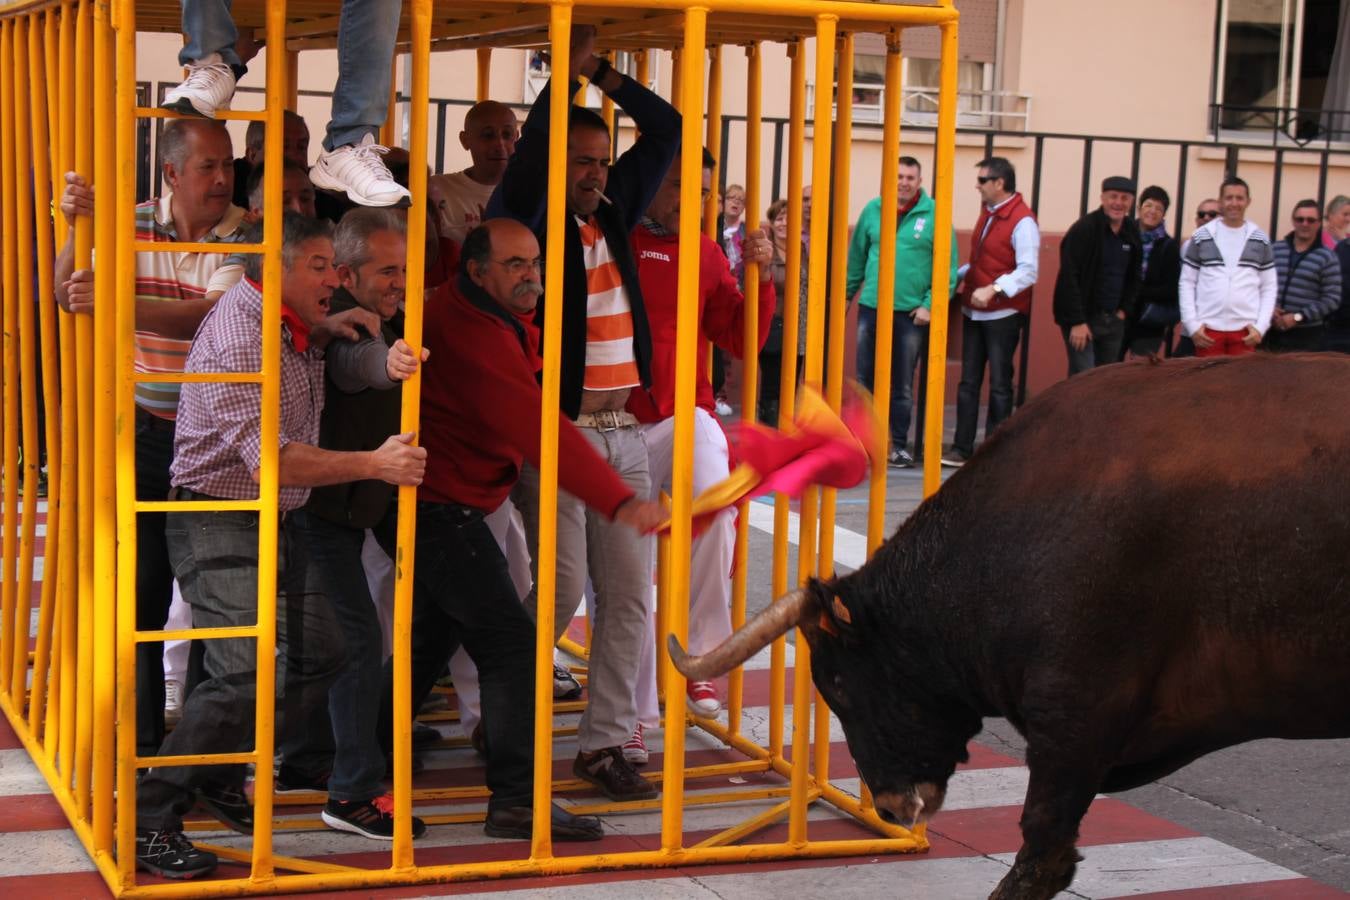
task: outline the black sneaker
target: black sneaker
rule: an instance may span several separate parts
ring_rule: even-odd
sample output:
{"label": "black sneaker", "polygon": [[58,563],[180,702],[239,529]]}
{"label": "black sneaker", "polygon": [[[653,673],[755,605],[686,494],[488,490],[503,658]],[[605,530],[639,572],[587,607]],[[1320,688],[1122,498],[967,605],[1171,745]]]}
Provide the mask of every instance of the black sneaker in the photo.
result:
{"label": "black sneaker", "polygon": [[242,788],[214,785],[201,788],[198,794],[198,802],[207,812],[232,829],[243,834],[253,834],[253,808]]}
{"label": "black sneaker", "polygon": [[442,740],[443,736],[439,729],[427,724],[415,721],[412,726],[411,739],[413,747],[424,747],[437,744]]}
{"label": "black sneaker", "polygon": [[911,454],[903,448],[898,448],[890,451],[888,455],[888,466],[898,468],[913,468],[915,465],[915,461]]}
{"label": "black sneaker", "polygon": [[582,694],[582,687],[567,667],[554,663],[553,668],[553,692],[554,700],[574,700],[580,698]]}
{"label": "black sneaker", "polygon": [[196,848],[181,831],[157,831],[136,829],[136,861],[137,867],[154,875],[172,879],[189,879],[212,872],[217,867],[217,857],[212,853]]}
{"label": "black sneaker", "polygon": [[317,776],[303,774],[283,764],[277,770],[274,783],[274,794],[279,795],[317,792],[322,793],[327,793],[330,774],[326,773]]}
{"label": "black sneaker", "polygon": [[965,464],[970,458],[971,454],[959,449],[952,447],[942,455],[940,462],[942,466],[955,467],[959,467]]}
{"label": "black sneaker", "polygon": [[[335,830],[350,832],[375,840],[393,841],[394,831],[394,801],[390,793],[364,801],[340,801],[329,798],[321,814],[322,821]],[[413,815],[411,819],[412,838],[418,838],[425,834],[426,826],[422,819]]]}
{"label": "black sneaker", "polygon": [[579,752],[573,764],[573,773],[579,778],[599,788],[611,800],[618,801],[654,799],[658,794],[656,786],[646,779],[625,759],[621,748],[616,746],[590,752]]}

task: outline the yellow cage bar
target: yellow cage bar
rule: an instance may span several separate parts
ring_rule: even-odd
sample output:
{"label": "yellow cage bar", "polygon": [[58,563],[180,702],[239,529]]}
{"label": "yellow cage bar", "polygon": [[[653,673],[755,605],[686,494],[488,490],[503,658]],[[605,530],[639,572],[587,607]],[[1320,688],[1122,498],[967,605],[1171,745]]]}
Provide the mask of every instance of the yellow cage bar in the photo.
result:
{"label": "yellow cage bar", "polygon": [[[138,122],[174,114],[138,104],[137,31],[175,31],[180,5],[129,0],[24,0],[0,5],[0,123],[14,139],[1,148],[4,352],[0,705],[115,896],[195,897],[288,892],[923,850],[926,836],[880,822],[869,803],[830,784],[830,718],[811,683],[806,642],[796,643],[788,741],[787,648],[782,637],[770,649],[768,733],[763,747],[743,733],[746,677],[739,669],[730,677],[726,723],[686,715],[683,680],[657,642],[666,707],[661,800],[634,803],[572,802],[573,811],[612,815],[660,809],[659,847],[556,856],[547,825],[552,800],[584,786],[576,779],[554,777],[554,741],[576,730],[555,720],[584,706],[553,702],[550,668],[555,598],[560,372],[558,355],[544,354],[536,683],[534,837],[515,857],[418,864],[410,829],[414,812],[435,826],[481,822],[484,786],[418,787],[413,779],[409,665],[416,489],[400,489],[394,600],[393,792],[396,827],[387,864],[369,868],[278,853],[277,833],[323,827],[274,795],[275,670],[259,665],[253,749],[199,756],[145,757],[136,747],[135,650],[171,638],[255,640],[259,660],[276,654],[280,328],[263,328],[263,371],[222,376],[135,374],[136,254],[217,250],[219,245],[144,241],[136,236]],[[799,381],[821,388],[837,410],[843,397],[845,229],[848,221],[854,35],[887,35],[881,202],[894,205],[900,105],[900,39],[906,26],[940,26],[942,55],[935,185],[937,260],[949,255],[955,115],[957,13],[950,2],[918,5],[819,0],[650,0],[640,9],[586,0],[481,1],[468,5],[416,0],[405,4],[398,48],[410,58],[408,279],[405,341],[421,347],[432,52],[472,50],[475,77],[465,99],[489,97],[495,48],[543,48],[565,61],[574,24],[598,25],[602,52],[632,54],[635,75],[670,73],[664,94],[684,113],[672,526],[663,550],[658,622],[684,641],[688,633],[693,458],[700,240],[716,234],[716,197],[699,197],[704,141],[721,176],[729,170],[724,93],[737,48],[744,48],[746,227],[760,227],[763,197],[786,191],[789,229],[778,423],[790,425]],[[137,499],[135,480],[135,387],[156,381],[262,383],[260,500],[193,504],[193,509],[258,510],[257,625],[141,631],[136,628],[136,516],[184,510],[183,501]],[[192,883],[147,884],[134,868],[137,767],[253,762],[255,825],[250,846],[212,848],[247,871]],[[237,250],[263,252],[263,322],[279,322],[283,110],[299,97],[299,52],[333,45],[337,7],[239,0],[233,10],[240,25],[264,29],[267,76],[261,110],[238,110],[223,118],[266,121],[263,240]],[[786,497],[774,498],[771,579],[776,596],[808,577],[833,573],[835,491],[808,491],[795,513]],[[762,166],[766,46],[786,47],[784,70],[773,75],[789,94],[786,184],[766,187]],[[940,446],[948,268],[935,265],[926,442]],[[52,258],[69,232],[77,268],[94,269],[98,313],[78,316],[55,308]],[[547,257],[562,255],[567,131],[551,133]],[[747,266],[742,417],[755,420],[759,271]],[[43,388],[49,497],[44,572],[32,627],[40,465],[37,383]],[[749,801],[763,805],[712,836],[690,840],[684,810]],[[847,840],[813,840],[807,810],[826,802],[864,824],[874,836]],[[753,500],[739,505],[732,621],[745,620]],[[67,170],[102,188],[95,216],[66,221],[59,204]],[[547,268],[543,346],[557,346],[562,332],[562,267]],[[709,763],[686,758],[685,727],[699,727],[745,758]],[[867,541],[870,553],[884,538],[885,460],[873,461]],[[886,416],[891,336],[888,317],[878,317],[876,409]],[[420,375],[404,386],[401,428],[419,432]],[[707,790],[701,780],[759,772],[767,783]],[[808,255],[803,252],[803,188],[814,190]],[[551,120],[565,122],[572,97],[554,91]],[[755,834],[786,819],[787,838],[756,841]],[[936,453],[925,458],[925,494],[937,488]],[[895,278],[893,249],[881,261],[882,292]],[[798,359],[798,310],[805,304],[805,353]],[[882,247],[894,248],[894,223],[883,217]],[[797,533],[796,573],[789,575],[789,531]],[[604,116],[615,129],[615,105],[604,97]]]}

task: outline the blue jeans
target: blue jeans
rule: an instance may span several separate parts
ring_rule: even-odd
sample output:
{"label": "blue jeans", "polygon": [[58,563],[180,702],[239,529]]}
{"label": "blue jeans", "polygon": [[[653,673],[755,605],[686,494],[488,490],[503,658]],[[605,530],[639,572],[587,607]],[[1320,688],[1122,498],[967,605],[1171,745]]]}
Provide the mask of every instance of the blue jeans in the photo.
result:
{"label": "blue jeans", "polygon": [[989,437],[998,425],[1011,414],[1013,407],[1013,356],[1019,340],[1024,314],[1017,313],[998,319],[977,321],[963,314],[963,334],[960,384],[958,390],[957,422],[952,448],[970,455],[973,451],[978,421],[979,400],[986,364],[990,374],[989,400],[985,426],[985,439]]}
{"label": "blue jeans", "polygon": [[[285,743],[303,722],[305,710],[326,703],[329,685],[342,668],[344,651],[342,637],[327,600],[307,580],[308,571],[294,517],[287,516],[278,531],[276,701],[277,744]],[[252,626],[257,620],[258,514],[253,512],[187,512],[167,514],[166,534],[170,558],[184,598],[192,608],[193,628]],[[237,752],[253,749],[254,737],[257,658],[254,638],[226,638],[203,640],[206,677],[186,698],[181,722],[162,743],[159,755]],[[154,830],[182,830],[182,815],[193,805],[197,788],[214,783],[243,788],[243,765],[153,767],[146,772],[138,791],[137,826]]]}
{"label": "blue jeans", "polygon": [[[341,801],[364,801],[381,795],[386,762],[375,731],[382,697],[383,650],[380,624],[361,558],[366,530],[339,525],[304,510],[299,514],[311,565],[331,605],[346,642],[345,664],[328,692],[328,713],[334,750],[328,787],[329,798]],[[381,546],[393,557],[397,506],[392,506],[373,530]],[[327,734],[310,734],[304,750],[328,750]],[[313,727],[320,728],[328,724],[315,715]],[[285,759],[289,768],[298,762],[294,755]]]}
{"label": "blue jeans", "polygon": [[[891,363],[891,389],[889,411],[889,426],[892,447],[899,450],[906,447],[914,401],[914,384],[916,368],[927,347],[929,325],[917,325],[908,311],[895,311],[893,315],[893,333]],[[860,383],[870,391],[874,390],[874,367],[876,351],[877,308],[859,305],[857,322],[857,376]]]}
{"label": "blue jeans", "polygon": [[[387,117],[394,50],[402,4],[393,0],[343,0],[338,35],[339,75],[333,94],[331,115],[323,145],[329,151],[348,144],[358,143],[368,134],[376,134]],[[237,67],[242,65],[234,49],[237,33],[231,14],[231,0],[182,0],[182,26],[189,39],[179,55],[179,63],[186,65],[213,53],[219,53],[227,64]]]}
{"label": "blue jeans", "polygon": [[[479,671],[481,699],[481,723],[487,747],[486,784],[490,791],[489,809],[529,806],[532,801],[534,732],[535,625],[520,601],[510,576],[507,562],[484,519],[485,513],[462,505],[418,502],[411,649],[412,710],[418,709],[453,653],[462,645]],[[378,726],[381,747],[391,745],[393,658],[386,664]]]}
{"label": "blue jeans", "polygon": [[1125,322],[1113,312],[1093,312],[1087,322],[1092,336],[1082,350],[1075,350],[1070,341],[1071,326],[1061,326],[1068,360],[1068,375],[1072,376],[1096,367],[1119,362],[1125,333]]}

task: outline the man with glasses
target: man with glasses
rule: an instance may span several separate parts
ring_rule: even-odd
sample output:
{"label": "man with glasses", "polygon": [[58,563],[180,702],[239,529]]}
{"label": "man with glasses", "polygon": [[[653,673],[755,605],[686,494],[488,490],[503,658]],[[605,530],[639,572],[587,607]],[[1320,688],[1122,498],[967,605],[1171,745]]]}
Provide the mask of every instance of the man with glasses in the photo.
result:
{"label": "man with glasses", "polygon": [[962,373],[958,393],[957,422],[953,444],[940,460],[945,466],[961,466],[973,454],[980,394],[987,363],[990,374],[990,394],[985,429],[986,438],[1011,414],[1013,405],[1013,357],[1030,304],[1030,289],[1038,278],[1040,235],[1034,215],[1015,188],[1015,170],[1007,158],[989,157],[978,164],[977,188],[983,205],[972,235],[970,260],[959,273],[963,281],[958,293],[963,309]]}
{"label": "man with glasses", "polygon": [[[453,652],[462,644],[477,668],[480,681],[482,726],[489,797],[485,832],[492,837],[529,839],[533,825],[535,621],[520,601],[505,559],[484,518],[503,503],[517,480],[524,460],[539,465],[542,392],[537,381],[539,337],[532,320],[542,289],[539,244],[528,228],[512,220],[491,220],[469,232],[462,247],[463,266],[456,281],[440,286],[427,304],[425,338],[429,357],[422,392],[422,441],[429,454],[426,475],[418,494],[411,657],[412,708],[418,708]],[[563,419],[558,431],[559,485],[616,531],[628,531],[636,539],[660,523],[664,512],[624,482],[575,425]],[[603,834],[597,818],[575,816],[554,805],[551,826],[553,841],[599,840]],[[380,729],[386,743],[392,726],[392,664],[387,666]]]}
{"label": "man with glasses", "polygon": [[1219,200],[1222,217],[1196,230],[1182,258],[1182,272],[1179,287],[1179,303],[1183,325],[1194,343],[1197,356],[1241,355],[1253,352],[1270,326],[1278,292],[1273,251],[1270,240],[1261,229],[1244,217],[1251,200],[1247,183],[1240,178],[1231,175],[1222,183]]}
{"label": "man with glasses", "polygon": [[[583,106],[569,105],[563,253],[548,263],[562,268],[563,300],[560,354],[562,411],[637,496],[649,496],[648,452],[635,416],[624,408],[631,393],[651,386],[652,339],[630,237],[660,185],[679,147],[682,117],[668,103],[594,54],[595,28],[573,28],[570,67],[543,88],[528,115],[503,180],[489,202],[488,216],[505,216],[523,222],[544,244],[548,206],[550,99],[553,90],[566,90],[569,99],[578,91],[580,74],[631,117],[639,136],[613,163],[611,136],[603,117]],[[556,638],[561,636],[579,605],[588,574],[595,594],[589,665],[589,703],[579,725],[574,775],[600,788],[613,801],[655,798],[658,790],[625,760],[621,748],[635,733],[638,715],[633,689],[638,673],[652,582],[653,553],[648,538],[612,524],[590,510],[574,495],[558,492]],[[513,497],[524,518],[530,546],[538,546],[538,474],[527,468]]]}
{"label": "man with glasses", "polygon": [[1323,244],[1320,211],[1316,200],[1306,199],[1296,204],[1292,214],[1293,230],[1273,246],[1278,288],[1276,304],[1264,347],[1273,352],[1319,351],[1324,348],[1327,317],[1340,306],[1343,274],[1336,254]]}

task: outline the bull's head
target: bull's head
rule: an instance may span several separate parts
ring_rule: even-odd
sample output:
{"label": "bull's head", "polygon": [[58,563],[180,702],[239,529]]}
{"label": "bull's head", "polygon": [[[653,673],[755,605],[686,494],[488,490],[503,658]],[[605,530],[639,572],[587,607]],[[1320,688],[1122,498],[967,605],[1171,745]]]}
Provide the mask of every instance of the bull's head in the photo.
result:
{"label": "bull's head", "polygon": [[900,620],[893,605],[862,594],[854,575],[831,583],[814,580],[761,611],[721,645],[703,656],[689,657],[672,634],[667,641],[674,665],[690,679],[709,680],[734,669],[795,625],[809,643],[813,681],[843,726],[849,747],[861,776],[873,793],[878,813],[884,820],[909,827],[930,817],[943,803],[948,781],[958,763],[967,760],[966,743],[980,728],[980,717],[945,691],[933,691],[931,648]]}

